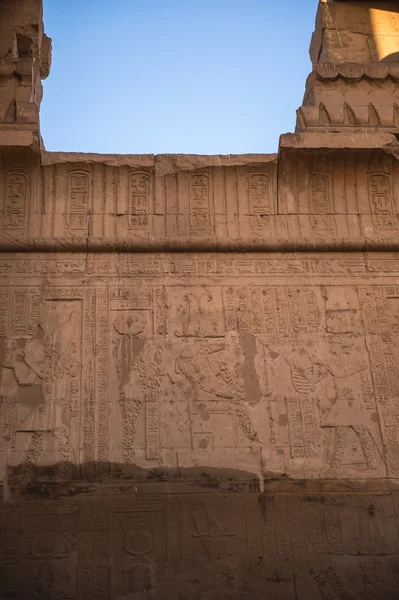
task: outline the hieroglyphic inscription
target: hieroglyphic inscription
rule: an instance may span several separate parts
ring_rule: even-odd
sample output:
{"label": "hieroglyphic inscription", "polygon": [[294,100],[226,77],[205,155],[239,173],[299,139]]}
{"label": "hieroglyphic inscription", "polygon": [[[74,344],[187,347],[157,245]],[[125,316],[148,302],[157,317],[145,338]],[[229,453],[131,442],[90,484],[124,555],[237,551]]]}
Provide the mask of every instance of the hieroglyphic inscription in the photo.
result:
{"label": "hieroglyphic inscription", "polygon": [[247,536],[247,546],[249,559],[257,563],[262,555],[262,541],[259,523],[259,506],[257,497],[253,495],[246,495],[245,500],[245,516]]}
{"label": "hieroglyphic inscription", "polygon": [[226,259],[210,257],[206,259],[175,257],[171,259],[158,256],[142,258],[133,253],[119,256],[113,260],[109,255],[99,254],[95,257],[84,258],[80,255],[65,255],[63,259],[51,257],[31,258],[6,257],[0,260],[0,275],[13,278],[16,274],[28,276],[75,274],[86,274],[93,277],[102,276],[161,276],[165,274],[176,276],[191,274],[203,277],[216,275],[221,276],[240,276],[281,275],[301,277],[313,276],[360,275],[370,272],[387,273],[399,273],[399,260],[391,259],[368,259],[366,265],[363,257],[341,258],[326,256],[299,258],[247,258],[240,257]]}
{"label": "hieroglyphic inscription", "polygon": [[213,226],[213,217],[211,203],[211,198],[210,175],[206,172],[196,172],[189,175],[189,224],[190,230],[192,233],[210,230]]}
{"label": "hieroglyphic inscription", "polygon": [[97,467],[99,474],[103,475],[107,472],[109,463],[109,399],[108,395],[109,377],[109,354],[110,340],[109,331],[110,329],[108,288],[99,288],[97,293],[96,344],[96,404],[97,408],[96,421],[96,439],[97,449],[96,453]]}
{"label": "hieroglyphic inscription", "polygon": [[181,499],[177,496],[173,496],[167,499],[166,506],[167,530],[167,558],[176,569],[182,556],[181,541],[182,532],[181,529]]}
{"label": "hieroglyphic inscription", "polygon": [[320,554],[327,553],[329,549],[341,544],[343,540],[340,519],[338,509],[336,506],[326,503],[324,506],[309,500],[304,507],[303,511],[305,516],[305,525],[307,532],[307,538],[309,546],[309,550],[313,553]]}
{"label": "hieroglyphic inscription", "polygon": [[167,308],[165,288],[161,287],[155,287],[153,292],[154,296],[153,301],[153,316],[154,322],[153,324],[154,332],[159,335],[166,335],[167,331]]}
{"label": "hieroglyphic inscription", "polygon": [[378,229],[392,229],[395,224],[395,215],[393,207],[391,191],[390,178],[387,174],[376,172],[378,173],[373,173],[368,176],[368,190],[371,214],[374,227]]}
{"label": "hieroglyphic inscription", "polygon": [[313,457],[317,456],[317,431],[313,403],[312,399],[306,398],[289,397],[287,400],[287,406],[289,425],[291,449],[291,454],[293,458]]}
{"label": "hieroglyphic inscription", "polygon": [[93,530],[94,522],[93,505],[92,501],[85,500],[80,503],[79,530],[78,553],[79,559],[78,582],[78,594],[79,600],[90,600],[93,596]]}
{"label": "hieroglyphic inscription", "polygon": [[386,445],[389,471],[393,474],[399,472],[399,447],[397,435],[397,424],[394,414],[398,412],[397,408],[399,393],[399,385],[398,372],[395,360],[395,350],[390,331],[390,322],[386,295],[384,288],[360,287],[359,292],[359,298],[366,335],[366,340],[371,362],[376,403],[384,439]]}
{"label": "hieroglyphic inscription", "polygon": [[330,181],[328,175],[320,173],[313,173],[309,178],[309,191],[310,219],[312,228],[316,230],[330,230],[332,227],[332,222],[330,196]]}
{"label": "hieroglyphic inscription", "polygon": [[9,329],[8,334],[10,338],[27,338],[33,336],[39,321],[40,311],[40,297],[35,289],[21,288],[17,288],[11,289],[11,305],[10,303],[11,312],[9,322]]}
{"label": "hieroglyphic inscription", "polygon": [[129,198],[128,217],[128,229],[133,230],[147,230],[149,227],[149,215],[150,193],[150,179],[148,174],[144,172],[135,172],[130,174],[129,181],[128,200]]}
{"label": "hieroglyphic inscription", "polygon": [[146,397],[145,408],[145,421],[146,443],[146,458],[149,460],[158,460],[160,455],[159,450],[160,441],[159,438],[160,433],[159,418],[159,411],[158,400],[155,394],[148,393]]}
{"label": "hieroglyphic inscription", "polygon": [[291,397],[287,399],[287,408],[289,425],[291,454],[293,458],[302,458],[306,456],[303,435],[303,425],[299,399],[296,397]]}
{"label": "hieroglyphic inscription", "polygon": [[302,505],[301,499],[294,496],[287,498],[287,512],[289,523],[292,552],[294,557],[302,558],[307,556],[307,547],[305,539],[302,515],[301,509]]}
{"label": "hieroglyphic inscription", "polygon": [[20,578],[20,555],[21,533],[21,517],[18,505],[1,517],[4,522],[1,533],[2,543],[0,547],[2,550],[2,560],[0,584],[0,592],[2,597],[6,597],[10,594],[15,594],[14,597],[17,597],[18,582]]}
{"label": "hieroglyphic inscription", "polygon": [[273,288],[251,287],[223,287],[223,294],[226,330],[237,330],[241,332],[250,332],[254,334],[288,334],[288,332],[315,332],[321,330],[321,315],[315,290],[309,287],[291,288],[282,286]]}
{"label": "hieroglyphic inscription", "polygon": [[20,514],[18,510],[15,510],[8,513],[4,528],[4,551],[6,558],[8,564],[18,562],[18,555],[20,543]]}
{"label": "hieroglyphic inscription", "polygon": [[95,396],[94,392],[95,362],[95,334],[96,312],[96,289],[88,289],[85,291],[84,304],[83,333],[83,337],[82,341],[83,345],[83,407],[82,416],[83,420],[82,429],[83,434],[82,437],[83,454],[82,459],[82,476],[86,479],[90,479],[94,477],[95,444]]}
{"label": "hieroglyphic inscription", "polygon": [[66,222],[68,228],[72,230],[87,230],[89,223],[89,208],[90,186],[89,174],[87,172],[75,170],[69,173],[68,180],[68,196]]}
{"label": "hieroglyphic inscription", "polygon": [[287,501],[287,497],[279,497],[277,502],[273,503],[274,509],[275,530],[277,541],[277,552],[279,557],[283,558],[291,556],[291,545],[289,528],[290,528],[289,522],[287,518],[288,512]]}
{"label": "hieroglyphic inscription", "polygon": [[0,288],[0,337],[4,337],[7,333],[8,323],[9,308],[10,294],[10,290],[7,288]]}
{"label": "hieroglyphic inscription", "polygon": [[266,556],[276,556],[277,554],[275,530],[275,520],[273,502],[273,497],[263,496],[260,505],[260,509],[262,513],[261,524],[261,530],[263,550]]}
{"label": "hieroglyphic inscription", "polygon": [[22,156],[16,153],[11,155],[6,167],[6,182],[4,206],[3,226],[4,232],[23,231],[27,229],[28,219],[28,183],[27,166]]}
{"label": "hieroglyphic inscription", "polygon": [[250,214],[250,220],[251,228],[255,230],[260,229],[270,229],[272,224],[271,219],[270,194],[270,180],[268,175],[264,173],[252,173],[248,179],[249,208]]}
{"label": "hieroglyphic inscription", "polygon": [[95,505],[94,537],[95,559],[94,575],[95,579],[94,589],[96,598],[100,600],[108,600],[110,587],[109,571],[110,555],[110,501],[106,500],[96,500]]}

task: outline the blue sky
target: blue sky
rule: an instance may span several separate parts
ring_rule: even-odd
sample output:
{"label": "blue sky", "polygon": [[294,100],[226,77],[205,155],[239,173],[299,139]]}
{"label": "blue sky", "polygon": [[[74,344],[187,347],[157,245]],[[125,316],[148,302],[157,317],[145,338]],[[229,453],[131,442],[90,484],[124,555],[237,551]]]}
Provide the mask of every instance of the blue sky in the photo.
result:
{"label": "blue sky", "polygon": [[308,51],[318,1],[276,0],[117,0],[44,0],[45,31],[53,40],[53,62],[50,76],[44,83],[44,97],[41,110],[42,134],[47,150],[110,153],[186,153],[213,154],[276,152],[279,134],[295,129],[295,111],[301,103],[306,78],[310,70]]}

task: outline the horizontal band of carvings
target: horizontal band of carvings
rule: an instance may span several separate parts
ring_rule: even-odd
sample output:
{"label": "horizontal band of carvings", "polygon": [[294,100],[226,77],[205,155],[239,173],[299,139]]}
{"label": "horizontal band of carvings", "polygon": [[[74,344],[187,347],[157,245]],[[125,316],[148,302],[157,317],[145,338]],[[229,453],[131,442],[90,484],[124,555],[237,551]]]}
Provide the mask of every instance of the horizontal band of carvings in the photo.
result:
{"label": "horizontal band of carvings", "polygon": [[393,239],[351,239],[347,238],[331,239],[298,238],[282,239],[237,238],[216,238],[188,239],[171,237],[158,239],[122,238],[98,238],[84,239],[48,238],[0,239],[0,253],[9,252],[210,252],[214,251],[225,252],[359,252],[373,250],[399,252],[399,239]]}
{"label": "horizontal band of carvings", "polygon": [[346,62],[339,64],[335,64],[328,62],[324,62],[318,64],[315,70],[321,80],[334,80],[340,77],[346,80],[353,81],[358,81],[363,78],[372,79],[383,80],[389,77],[395,81],[399,81],[399,63],[367,63],[361,64],[353,62]]}

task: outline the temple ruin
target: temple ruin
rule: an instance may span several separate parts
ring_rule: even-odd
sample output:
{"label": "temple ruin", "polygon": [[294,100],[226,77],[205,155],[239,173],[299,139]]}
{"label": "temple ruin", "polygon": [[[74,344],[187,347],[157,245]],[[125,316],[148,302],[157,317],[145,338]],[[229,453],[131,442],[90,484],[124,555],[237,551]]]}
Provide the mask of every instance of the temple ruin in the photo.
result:
{"label": "temple ruin", "polygon": [[51,42],[43,30],[41,0],[0,0],[0,490],[0,599],[139,600],[143,598],[181,600],[399,600],[399,3],[320,0],[310,50],[312,65],[302,105],[298,110],[296,132],[282,135],[277,155],[107,155],[46,152],[39,131],[41,80],[50,74]]}

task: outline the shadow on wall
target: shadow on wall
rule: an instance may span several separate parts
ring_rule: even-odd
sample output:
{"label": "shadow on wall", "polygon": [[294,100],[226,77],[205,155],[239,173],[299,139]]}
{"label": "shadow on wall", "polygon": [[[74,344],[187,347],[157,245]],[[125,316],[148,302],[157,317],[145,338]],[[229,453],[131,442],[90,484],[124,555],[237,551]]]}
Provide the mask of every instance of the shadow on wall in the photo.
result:
{"label": "shadow on wall", "polygon": [[8,466],[4,487],[6,500],[22,497],[42,498],[66,496],[78,496],[94,489],[96,485],[109,484],[159,483],[194,484],[207,489],[256,492],[260,492],[260,479],[255,473],[239,469],[204,466],[185,468],[169,468],[164,466],[147,468],[133,464],[88,462],[83,465],[78,465],[66,462],[43,466],[31,465],[25,462],[15,466]]}
{"label": "shadow on wall", "polygon": [[[200,468],[179,471],[160,469],[145,470],[133,465],[129,471],[121,464],[88,464],[80,470],[69,464],[42,467],[10,469],[8,475],[13,501],[3,503],[0,513],[3,568],[0,580],[0,597],[18,599],[88,599],[141,600],[145,599],[202,600],[244,599],[251,600],[350,600],[371,599],[397,600],[399,580],[399,539],[395,507],[399,507],[399,495],[394,492],[372,492],[364,488],[351,492],[347,481],[338,493],[319,482],[318,492],[308,490],[305,482],[286,481],[289,486],[278,491],[276,482],[268,481],[266,493],[260,493],[251,473],[216,469],[206,475]],[[59,482],[60,473],[71,476],[85,475],[89,479]],[[104,475],[95,480],[90,478],[91,473]]]}

